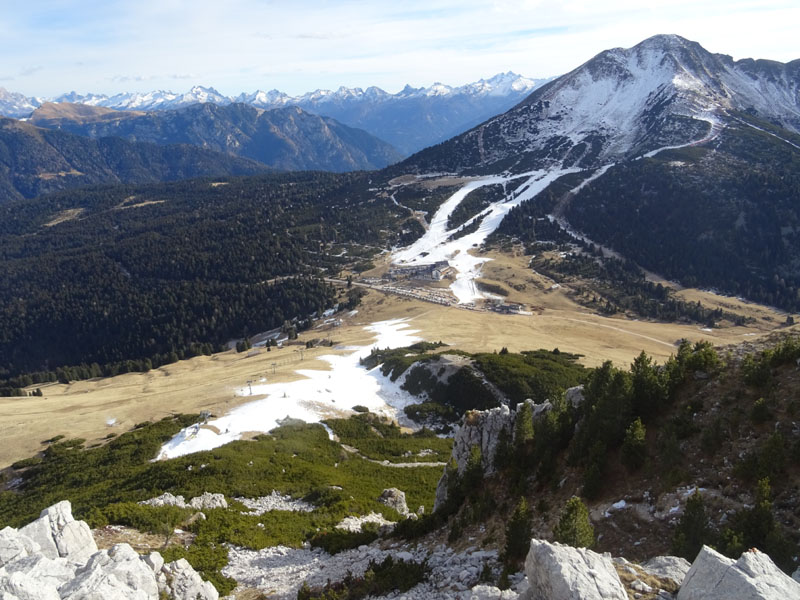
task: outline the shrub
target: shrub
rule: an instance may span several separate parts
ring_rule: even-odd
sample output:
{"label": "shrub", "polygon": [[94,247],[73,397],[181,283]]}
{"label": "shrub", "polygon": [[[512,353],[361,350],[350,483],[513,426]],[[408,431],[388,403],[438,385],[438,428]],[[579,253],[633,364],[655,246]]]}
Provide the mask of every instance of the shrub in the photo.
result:
{"label": "shrub", "polygon": [[429,570],[425,562],[396,560],[388,555],[380,564],[370,560],[369,566],[362,577],[355,577],[349,574],[341,581],[329,583],[322,587],[312,589],[305,582],[297,594],[297,600],[359,600],[368,596],[383,596],[394,591],[405,592],[422,582],[425,578]]}
{"label": "shrub", "polygon": [[356,548],[361,545],[369,544],[379,537],[376,529],[370,529],[365,527],[361,531],[353,532],[339,529],[335,529],[331,531],[323,531],[316,534],[309,540],[312,547],[318,547],[333,555],[348,549]]}

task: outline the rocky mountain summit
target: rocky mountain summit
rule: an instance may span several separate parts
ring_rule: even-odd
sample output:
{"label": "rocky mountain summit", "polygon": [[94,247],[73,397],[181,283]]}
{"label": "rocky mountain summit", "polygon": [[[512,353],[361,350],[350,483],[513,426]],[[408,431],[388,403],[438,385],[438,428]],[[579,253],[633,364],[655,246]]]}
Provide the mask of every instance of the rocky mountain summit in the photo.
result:
{"label": "rocky mountain summit", "polygon": [[203,581],[184,558],[167,564],[157,551],[141,557],[126,543],[115,545],[107,550],[99,550],[87,524],[73,519],[69,501],[63,501],[43,510],[39,518],[18,530],[8,527],[0,531],[0,596],[5,600],[93,600],[102,599],[129,600],[155,600],[161,598],[180,600],[217,600],[219,596],[213,585]]}
{"label": "rocky mountain summit", "polygon": [[800,129],[800,60],[787,63],[749,59],[734,61],[729,56],[710,53],[696,43],[675,35],[657,35],[629,49],[616,48],[602,52],[576,69],[540,87],[514,108],[437,147],[427,149],[402,165],[423,171],[480,172],[525,171],[553,166],[595,168],[625,159],[635,158],[662,147],[684,144],[712,135],[738,111],[771,121],[793,132]]}

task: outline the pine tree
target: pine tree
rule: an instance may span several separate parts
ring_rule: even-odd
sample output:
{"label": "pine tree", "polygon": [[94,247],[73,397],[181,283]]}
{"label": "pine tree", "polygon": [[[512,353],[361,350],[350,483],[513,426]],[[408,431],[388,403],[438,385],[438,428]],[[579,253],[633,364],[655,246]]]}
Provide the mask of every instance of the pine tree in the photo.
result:
{"label": "pine tree", "polygon": [[559,522],[554,530],[555,541],[577,547],[591,547],[594,543],[594,529],[590,522],[589,517],[588,509],[579,497],[573,495],[567,502],[559,520]]}
{"label": "pine tree", "polygon": [[711,534],[708,517],[705,511],[703,498],[699,491],[695,491],[687,500],[686,506],[673,537],[672,546],[672,551],[675,555],[680,556],[692,562],[704,544],[709,543],[711,539]]}
{"label": "pine tree", "polygon": [[505,533],[506,540],[504,554],[504,560],[507,565],[517,565],[524,559],[530,546],[531,534],[531,513],[524,497],[521,497],[507,525]]}
{"label": "pine tree", "polygon": [[644,463],[647,456],[646,439],[646,431],[641,419],[637,417],[627,429],[621,450],[621,459],[623,463],[629,470],[634,471],[640,468]]}

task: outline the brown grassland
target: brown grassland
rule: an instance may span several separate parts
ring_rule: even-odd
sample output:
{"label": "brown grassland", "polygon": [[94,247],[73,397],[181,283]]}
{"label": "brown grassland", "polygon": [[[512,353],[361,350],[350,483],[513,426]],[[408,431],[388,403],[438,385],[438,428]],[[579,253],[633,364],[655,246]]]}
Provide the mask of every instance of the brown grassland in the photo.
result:
{"label": "brown grassland", "polygon": [[567,287],[551,289],[553,282],[527,269],[525,256],[490,252],[493,260],[484,266],[483,279],[509,289],[508,301],[526,303],[533,315],[507,315],[449,307],[370,291],[354,316],[345,318],[340,326],[304,331],[298,340],[331,339],[336,347],[318,347],[305,351],[302,363],[298,344],[254,355],[232,351],[187,360],[144,373],[133,373],[107,378],[42,386],[44,397],[0,398],[0,425],[5,441],[0,447],[0,468],[40,451],[42,441],[60,434],[70,438],[85,438],[88,444],[101,442],[107,434],[127,431],[137,423],[177,413],[208,411],[220,415],[249,399],[234,395],[234,390],[265,377],[271,382],[298,380],[297,368],[328,369],[328,363],[317,358],[322,355],[348,351],[343,347],[370,344],[372,336],[363,326],[379,320],[406,318],[426,341],[440,341],[469,352],[555,348],[583,355],[582,362],[591,367],[610,359],[619,365],[627,365],[642,349],[661,362],[669,356],[681,338],[692,340],[708,339],[716,345],[736,344],[775,330],[786,316],[768,308],[695,290],[680,291],[686,297],[754,317],[756,321],[747,327],[726,326],[705,332],[696,324],[663,323],[600,316],[574,302]]}

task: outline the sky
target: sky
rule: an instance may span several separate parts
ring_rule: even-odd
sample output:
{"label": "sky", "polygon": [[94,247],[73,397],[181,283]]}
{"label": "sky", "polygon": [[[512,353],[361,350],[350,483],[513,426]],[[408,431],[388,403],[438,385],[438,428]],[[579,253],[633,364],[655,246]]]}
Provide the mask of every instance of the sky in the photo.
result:
{"label": "sky", "polygon": [[439,82],[457,86],[509,70],[535,79],[566,73],[605,49],[631,46],[657,33],[675,33],[698,42],[708,50],[743,58],[768,58],[786,62],[800,57],[796,28],[800,21],[800,0],[403,0],[138,0],[134,1],[110,0],[0,0],[0,87],[30,96],[50,97],[69,91],[112,94],[127,91],[169,90],[182,93],[194,85],[210,86],[227,95],[275,88],[295,96],[316,89],[377,86],[394,93],[409,84],[417,88]]}

